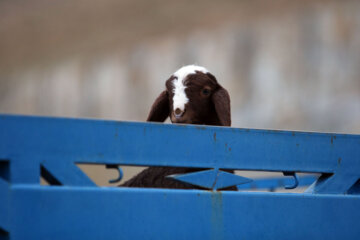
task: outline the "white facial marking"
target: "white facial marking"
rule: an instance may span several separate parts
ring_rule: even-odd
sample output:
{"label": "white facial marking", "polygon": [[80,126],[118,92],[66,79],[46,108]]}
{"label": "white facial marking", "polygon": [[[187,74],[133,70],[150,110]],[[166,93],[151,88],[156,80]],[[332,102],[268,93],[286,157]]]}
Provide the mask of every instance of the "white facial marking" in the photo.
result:
{"label": "white facial marking", "polygon": [[209,72],[206,68],[199,66],[192,65],[188,65],[183,67],[178,70],[172,75],[176,77],[172,82],[174,87],[173,91],[174,95],[173,100],[173,110],[177,109],[178,108],[183,111],[185,110],[185,105],[189,100],[185,92],[186,86],[184,85],[184,81],[189,74],[195,74],[197,70],[203,73],[207,73]]}

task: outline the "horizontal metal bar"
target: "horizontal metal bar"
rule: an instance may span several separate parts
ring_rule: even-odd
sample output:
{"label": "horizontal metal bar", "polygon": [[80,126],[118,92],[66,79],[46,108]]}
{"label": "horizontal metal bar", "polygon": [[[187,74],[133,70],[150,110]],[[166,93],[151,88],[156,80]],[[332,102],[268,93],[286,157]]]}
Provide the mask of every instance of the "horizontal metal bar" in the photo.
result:
{"label": "horizontal metal bar", "polygon": [[[91,120],[81,120],[57,118],[35,117],[0,115],[0,158],[9,159],[18,155],[50,161],[64,161],[84,163],[98,163],[132,165],[187,166],[195,167],[276,171],[290,171],[357,174],[360,172],[360,136],[356,135],[312,133],[283,131],[241,129],[221,127],[159,124],[153,123],[137,123]],[[22,164],[29,164],[29,161],[23,161]],[[15,162],[26,158],[14,159]]]}
{"label": "horizontal metal bar", "polygon": [[148,189],[113,188],[69,187],[52,187],[29,185],[17,185],[12,188],[12,204],[11,208],[12,218],[11,239],[54,239],[105,239],[109,240],[122,238],[131,239],[277,239],[357,239],[360,233],[360,196],[342,195],[283,194],[268,193],[224,192]]}

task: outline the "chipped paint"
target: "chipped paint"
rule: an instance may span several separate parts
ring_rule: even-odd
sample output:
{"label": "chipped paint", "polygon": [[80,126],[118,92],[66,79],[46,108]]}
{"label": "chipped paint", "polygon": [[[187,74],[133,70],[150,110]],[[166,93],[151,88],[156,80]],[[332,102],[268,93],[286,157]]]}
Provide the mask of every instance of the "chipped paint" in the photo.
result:
{"label": "chipped paint", "polygon": [[212,191],[211,194],[211,232],[212,230],[211,239],[215,240],[224,239],[224,232],[223,211],[223,202],[222,195],[221,191]]}

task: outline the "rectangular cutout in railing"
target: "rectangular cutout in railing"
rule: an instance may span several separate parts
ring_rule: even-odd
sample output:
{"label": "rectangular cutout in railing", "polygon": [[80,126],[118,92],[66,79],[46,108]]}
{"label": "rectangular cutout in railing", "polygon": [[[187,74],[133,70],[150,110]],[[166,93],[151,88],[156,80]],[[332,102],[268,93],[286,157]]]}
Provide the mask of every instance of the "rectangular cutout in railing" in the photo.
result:
{"label": "rectangular cutout in railing", "polygon": [[[284,176],[282,172],[247,171],[236,171],[237,175],[253,179],[253,182],[237,186],[240,191],[280,192],[287,192],[300,193],[307,189],[305,188],[315,182],[318,176],[310,173],[299,174],[299,181],[298,186],[295,190],[285,189],[285,187],[294,184],[294,178]],[[122,170],[122,176],[120,181],[111,182],[118,178],[119,178],[119,171],[115,168],[114,170],[107,168],[105,164],[76,164],[97,186],[118,187],[128,180],[146,169],[146,167],[136,166],[116,166]]]}

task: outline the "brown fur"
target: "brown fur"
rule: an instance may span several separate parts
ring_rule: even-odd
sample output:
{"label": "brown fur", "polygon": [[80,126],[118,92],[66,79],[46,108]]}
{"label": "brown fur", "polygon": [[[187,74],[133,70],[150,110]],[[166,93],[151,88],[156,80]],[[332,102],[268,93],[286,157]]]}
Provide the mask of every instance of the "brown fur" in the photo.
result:
{"label": "brown fur", "polygon": [[[185,106],[185,112],[181,118],[175,118],[172,105],[173,93],[173,88],[172,81],[176,77],[172,76],[166,81],[166,90],[160,94],[153,104],[147,119],[147,121],[154,122],[164,122],[168,116],[173,123],[197,124],[223,126],[231,126],[230,98],[228,92],[220,85],[212,74],[208,73],[196,72],[196,74],[191,74],[183,81],[186,86],[185,92],[190,101]],[[202,188],[167,178],[165,177],[174,174],[189,173],[205,169],[185,168],[163,167],[149,167],[120,186],[133,187],[171,188],[180,189],[202,189]],[[237,187],[230,187],[223,190],[237,190]],[[234,172],[230,170],[227,172]]]}

